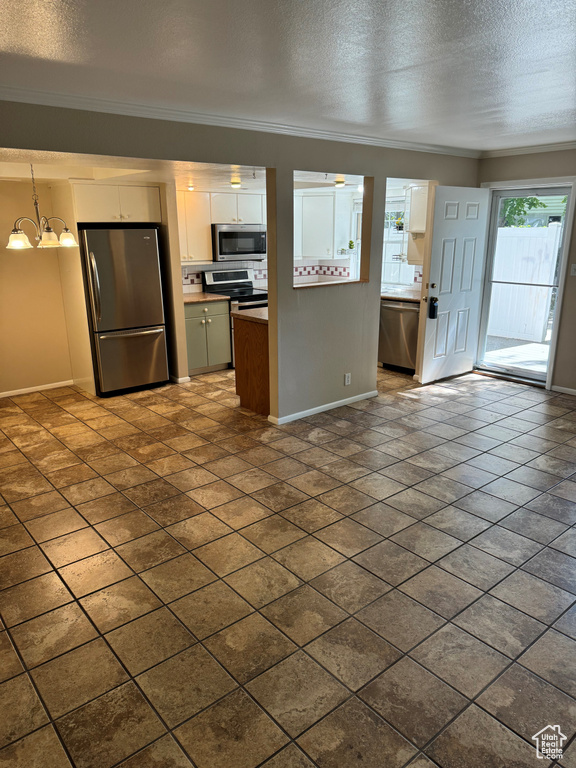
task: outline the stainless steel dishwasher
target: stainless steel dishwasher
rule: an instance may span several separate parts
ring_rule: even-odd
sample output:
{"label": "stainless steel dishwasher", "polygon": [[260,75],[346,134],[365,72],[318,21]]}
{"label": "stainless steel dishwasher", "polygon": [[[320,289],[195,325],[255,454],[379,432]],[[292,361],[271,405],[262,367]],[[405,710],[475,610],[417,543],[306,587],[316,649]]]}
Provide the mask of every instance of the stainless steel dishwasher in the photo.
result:
{"label": "stainless steel dishwasher", "polygon": [[416,303],[392,300],[381,300],[378,357],[378,361],[384,364],[397,366],[415,370],[417,345],[420,304]]}

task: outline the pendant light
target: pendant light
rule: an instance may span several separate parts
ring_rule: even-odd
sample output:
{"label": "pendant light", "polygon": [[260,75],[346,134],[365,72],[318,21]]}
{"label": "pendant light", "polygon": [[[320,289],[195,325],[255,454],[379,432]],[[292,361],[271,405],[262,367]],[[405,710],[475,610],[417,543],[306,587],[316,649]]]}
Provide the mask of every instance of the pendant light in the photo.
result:
{"label": "pendant light", "polygon": [[[7,245],[7,249],[19,250],[28,249],[33,247],[25,233],[21,228],[22,221],[28,221],[34,225],[36,232],[35,238],[38,242],[38,248],[77,247],[77,243],[72,232],[68,228],[66,222],[61,218],[56,216],[48,217],[40,215],[38,197],[32,164],[30,165],[33,190],[33,203],[37,221],[25,216],[21,217],[16,220]],[[62,223],[63,229],[59,238],[49,224],[55,219]]]}

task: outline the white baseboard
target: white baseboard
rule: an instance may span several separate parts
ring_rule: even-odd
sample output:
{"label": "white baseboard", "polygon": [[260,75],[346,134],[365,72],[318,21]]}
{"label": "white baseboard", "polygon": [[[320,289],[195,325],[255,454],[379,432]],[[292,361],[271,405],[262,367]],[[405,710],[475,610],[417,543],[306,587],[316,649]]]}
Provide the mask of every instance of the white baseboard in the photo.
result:
{"label": "white baseboard", "polygon": [[170,376],[170,380],[172,383],[181,384],[185,383],[190,382],[191,379],[190,376],[182,377],[179,378],[174,376]]}
{"label": "white baseboard", "polygon": [[275,425],[280,425],[294,421],[299,419],[346,405],[362,400],[377,396],[379,391],[375,390],[338,401],[330,403],[300,412],[280,417],[268,416],[268,421]]}
{"label": "white baseboard", "polygon": [[571,388],[561,387],[553,385],[551,388],[552,391],[558,392],[571,395],[576,396],[576,389]]}
{"label": "white baseboard", "polygon": [[55,389],[60,387],[73,386],[75,381],[71,380],[68,380],[66,381],[56,382],[33,387],[10,391],[0,393],[0,398],[9,397],[25,394],[36,392],[44,390]]}

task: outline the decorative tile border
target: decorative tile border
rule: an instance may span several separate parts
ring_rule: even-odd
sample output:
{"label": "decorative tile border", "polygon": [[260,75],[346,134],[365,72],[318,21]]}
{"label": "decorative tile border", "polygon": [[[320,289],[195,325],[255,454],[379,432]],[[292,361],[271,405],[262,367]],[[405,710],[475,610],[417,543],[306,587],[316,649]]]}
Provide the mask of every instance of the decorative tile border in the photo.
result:
{"label": "decorative tile border", "polygon": [[[350,271],[348,267],[325,265],[320,265],[316,264],[302,267],[294,267],[293,273],[294,277],[311,276],[325,276],[346,278],[350,278]],[[200,285],[202,282],[202,272],[191,271],[188,267],[182,267],[182,281],[183,285]],[[267,269],[254,269],[254,280],[267,280],[268,274]]]}

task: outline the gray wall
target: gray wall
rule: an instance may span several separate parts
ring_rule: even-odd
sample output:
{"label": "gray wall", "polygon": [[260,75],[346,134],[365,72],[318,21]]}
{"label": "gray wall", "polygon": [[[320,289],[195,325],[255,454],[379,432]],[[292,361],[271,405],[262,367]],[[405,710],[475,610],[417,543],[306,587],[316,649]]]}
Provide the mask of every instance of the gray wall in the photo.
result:
{"label": "gray wall", "polygon": [[[576,150],[558,151],[484,159],[479,162],[479,182],[513,181],[527,179],[537,179],[576,176]],[[553,386],[576,390],[576,277],[570,277],[568,269],[559,321],[559,331],[556,358],[553,373]],[[572,229],[568,264],[576,263],[576,219]]]}
{"label": "gray wall", "polygon": [[[6,102],[0,102],[0,147],[160,159],[224,163],[273,167],[277,169],[278,194],[277,209],[277,270],[271,268],[271,312],[276,315],[270,325],[279,331],[277,355],[273,344],[271,364],[274,378],[278,377],[278,411],[272,415],[284,416],[364,393],[375,389],[378,311],[385,184],[386,176],[435,179],[442,184],[472,186],[477,184],[478,161],[473,159],[247,131]],[[372,238],[372,258],[369,283],[296,290],[292,288],[292,173],[293,169],[361,174],[375,177],[375,214]],[[343,387],[343,372],[352,372],[352,386]]]}

